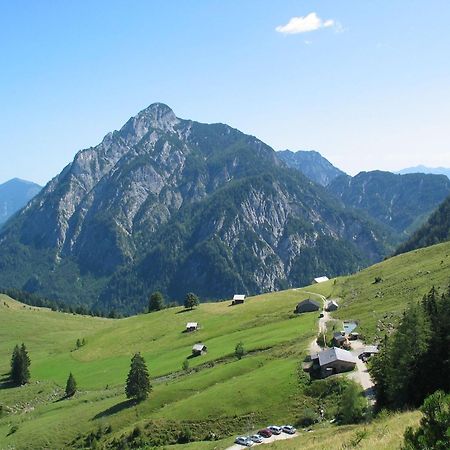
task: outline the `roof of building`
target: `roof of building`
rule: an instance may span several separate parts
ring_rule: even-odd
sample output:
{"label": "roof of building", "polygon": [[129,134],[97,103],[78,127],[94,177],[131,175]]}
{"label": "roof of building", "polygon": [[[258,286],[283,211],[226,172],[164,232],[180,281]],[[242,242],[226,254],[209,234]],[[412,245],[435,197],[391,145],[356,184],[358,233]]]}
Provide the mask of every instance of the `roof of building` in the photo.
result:
{"label": "roof of building", "polygon": [[337,302],[335,300],[331,300],[327,303],[327,307],[328,307],[332,305],[333,305],[337,307],[339,306]]}
{"label": "roof of building", "polygon": [[337,341],[341,341],[346,340],[346,337],[341,334],[341,332],[336,332],[333,334],[333,338]]}
{"label": "roof of building", "polygon": [[329,278],[325,276],[320,276],[322,277],[318,277],[314,278],[314,282],[319,283],[324,282],[329,280]]}
{"label": "roof of building", "polygon": [[336,361],[340,361],[352,363],[356,364],[356,359],[351,352],[335,347],[323,351],[318,354],[319,361],[320,367]]}
{"label": "roof of building", "polygon": [[198,323],[196,322],[189,322],[186,324],[186,328],[196,328],[198,327]]}
{"label": "roof of building", "polygon": [[377,346],[373,345],[369,345],[364,348],[364,353],[369,353],[374,354],[379,352],[379,350]]}
{"label": "roof of building", "polygon": [[195,351],[203,351],[206,347],[205,345],[201,343],[198,343],[194,345],[192,349]]}
{"label": "roof of building", "polygon": [[310,299],[306,299],[298,303],[297,307],[308,304],[311,304],[315,306],[320,307],[320,305],[317,301]]}
{"label": "roof of building", "polygon": [[239,294],[235,294],[233,298],[233,300],[245,300],[246,296],[247,295]]}

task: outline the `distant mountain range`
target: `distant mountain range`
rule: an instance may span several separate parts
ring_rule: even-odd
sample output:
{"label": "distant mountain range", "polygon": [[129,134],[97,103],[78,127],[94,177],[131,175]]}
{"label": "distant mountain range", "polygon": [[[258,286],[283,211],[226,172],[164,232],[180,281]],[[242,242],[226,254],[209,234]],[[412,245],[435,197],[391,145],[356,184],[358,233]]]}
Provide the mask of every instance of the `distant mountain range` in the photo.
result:
{"label": "distant mountain range", "polygon": [[315,151],[301,151],[293,152],[289,150],[285,150],[277,152],[277,156],[290,167],[300,171],[310,179],[323,186],[326,186],[337,177],[345,174],[344,172],[334,166],[325,158],[319,153]]}
{"label": "distant mountain range", "polygon": [[450,168],[446,168],[442,167],[433,168],[427,167],[423,165],[419,165],[417,166],[408,168],[400,170],[398,173],[401,174],[419,173],[430,174],[435,174],[439,175],[439,174],[447,176],[450,180]]}
{"label": "distant mountain range", "polygon": [[16,178],[15,178],[0,185],[0,227],[15,213],[27,204],[42,188],[42,187],[34,183]]}
{"label": "distant mountain range", "polygon": [[129,120],[120,130],[110,133],[96,146],[79,152],[71,163],[34,198],[28,207],[13,218],[0,233],[0,287],[18,288],[70,303],[82,303],[104,310],[116,309],[126,313],[141,311],[151,291],[160,290],[171,299],[182,301],[186,292],[194,291],[204,299],[226,298],[237,292],[249,294],[308,284],[314,276],[349,273],[380,259],[392,249],[395,241],[388,229],[343,204],[298,171],[286,167],[274,150],[256,138],[222,124],[205,124],[178,118],[167,105],[153,104]]}
{"label": "distant mountain range", "polygon": [[402,175],[381,171],[371,171],[369,172],[362,172],[353,177],[343,175],[334,179],[327,187],[329,192],[341,199],[345,205],[362,210],[370,217],[390,227],[403,238],[410,235],[412,231],[417,229],[450,193],[450,180],[443,175],[422,174],[418,173]]}

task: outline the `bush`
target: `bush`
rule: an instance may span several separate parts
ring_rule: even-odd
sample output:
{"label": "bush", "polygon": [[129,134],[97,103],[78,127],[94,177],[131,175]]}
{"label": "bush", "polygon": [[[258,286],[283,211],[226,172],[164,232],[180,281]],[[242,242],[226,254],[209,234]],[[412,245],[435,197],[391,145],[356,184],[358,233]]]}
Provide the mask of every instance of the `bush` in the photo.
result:
{"label": "bush", "polygon": [[344,424],[358,423],[365,419],[368,407],[367,400],[363,396],[360,388],[355,382],[350,382],[344,391],[341,400],[338,413],[339,421]]}

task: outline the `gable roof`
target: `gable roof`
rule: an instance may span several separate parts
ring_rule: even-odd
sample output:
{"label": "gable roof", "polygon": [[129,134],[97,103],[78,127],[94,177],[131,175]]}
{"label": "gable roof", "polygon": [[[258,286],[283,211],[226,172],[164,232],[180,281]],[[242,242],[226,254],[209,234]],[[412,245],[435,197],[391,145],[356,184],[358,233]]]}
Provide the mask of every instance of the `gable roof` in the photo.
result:
{"label": "gable roof", "polygon": [[203,351],[204,347],[205,349],[206,347],[205,345],[201,343],[197,343],[196,345],[195,343],[192,349],[195,351]]}
{"label": "gable roof", "polygon": [[322,366],[336,361],[340,361],[352,363],[356,364],[356,359],[351,352],[335,347],[323,351],[318,354],[319,362],[320,366]]}
{"label": "gable roof", "polygon": [[233,296],[233,300],[245,300],[246,296],[242,294],[236,294]]}
{"label": "gable roof", "polygon": [[322,277],[318,277],[314,278],[314,282],[319,283],[324,282],[329,280],[329,278],[325,276],[320,276]]}
{"label": "gable roof", "polygon": [[333,334],[333,338],[337,341],[341,341],[346,340],[346,337],[341,334],[341,332],[336,332]]}
{"label": "gable roof", "polygon": [[313,305],[319,308],[320,308],[320,304],[316,301],[308,298],[298,303],[297,307],[302,307],[300,306],[306,305],[308,304]]}

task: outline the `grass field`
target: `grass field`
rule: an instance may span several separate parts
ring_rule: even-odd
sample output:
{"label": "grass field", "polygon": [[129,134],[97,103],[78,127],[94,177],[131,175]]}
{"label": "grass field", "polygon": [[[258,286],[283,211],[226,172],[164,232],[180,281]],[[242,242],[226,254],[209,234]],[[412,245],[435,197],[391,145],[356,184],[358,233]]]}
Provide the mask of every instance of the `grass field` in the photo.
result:
{"label": "grass field", "polygon": [[[245,432],[269,422],[296,422],[306,401],[298,380],[298,367],[317,328],[317,313],[295,316],[292,312],[297,302],[309,296],[308,291],[340,298],[341,308],[334,315],[341,319],[357,319],[360,323],[359,329],[370,339],[380,334],[396,321],[407,303],[419,299],[434,284],[442,289],[448,284],[450,275],[450,244],[446,243],[395,257],[351,276],[304,288],[257,296],[248,299],[244,305],[230,307],[229,302],[205,303],[191,312],[176,307],[155,313],[116,320],[78,316],[25,306],[5,296],[0,296],[0,378],[0,404],[3,408],[0,418],[0,449],[61,449],[81,443],[77,438],[101,427],[112,427],[107,439],[132,432],[136,426],[144,428],[150,423],[155,427],[179,429],[181,423],[213,430],[221,438],[236,432]],[[153,390],[148,400],[134,407],[126,401],[123,390],[131,356],[139,350],[145,358],[152,378]],[[20,388],[9,388],[5,381],[14,344],[26,342],[32,362],[32,383]],[[333,448],[333,435],[339,436],[343,444],[350,441],[360,427],[319,428],[298,438],[301,448]],[[417,414],[389,417],[388,429],[392,428],[384,448],[396,448],[403,424],[417,419]],[[190,360],[190,369],[187,374],[181,370],[183,361],[190,356],[192,345],[199,341],[208,346],[208,354]],[[65,382],[70,371],[74,373],[80,391],[72,400],[61,400]],[[216,442],[198,442],[185,448],[224,448],[234,439],[230,437]],[[367,425],[368,435],[361,441],[362,448],[372,449],[370,442],[376,442],[376,425]],[[248,353],[241,361],[234,357],[234,346],[242,340]],[[183,333],[187,321],[198,321],[202,329],[193,333]],[[77,338],[85,339],[86,345],[76,350]],[[383,280],[374,284],[375,277]]]}

